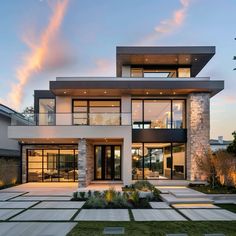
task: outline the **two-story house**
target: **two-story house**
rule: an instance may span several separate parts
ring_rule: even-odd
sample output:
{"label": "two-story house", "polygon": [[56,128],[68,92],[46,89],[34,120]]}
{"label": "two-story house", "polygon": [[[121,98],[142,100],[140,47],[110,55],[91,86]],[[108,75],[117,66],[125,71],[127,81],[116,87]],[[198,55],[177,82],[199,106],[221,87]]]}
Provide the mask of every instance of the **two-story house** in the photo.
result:
{"label": "two-story house", "polygon": [[214,81],[207,77],[195,77],[215,54],[215,47],[208,46],[200,47],[117,47],[116,58],[117,77],[57,77],[55,81],[50,81],[49,90],[36,90],[34,96],[35,114],[26,116],[29,120],[28,125],[18,122],[12,116],[12,125],[9,129],[9,138],[16,139],[22,143],[22,182],[41,182],[78,181],[81,187],[87,186],[92,181],[100,180],[113,181],[121,181],[125,184],[129,184],[134,180],[196,180],[201,179],[196,162],[196,156],[202,157],[209,147],[209,140],[210,122],[209,118],[210,98],[224,89],[224,81]]}

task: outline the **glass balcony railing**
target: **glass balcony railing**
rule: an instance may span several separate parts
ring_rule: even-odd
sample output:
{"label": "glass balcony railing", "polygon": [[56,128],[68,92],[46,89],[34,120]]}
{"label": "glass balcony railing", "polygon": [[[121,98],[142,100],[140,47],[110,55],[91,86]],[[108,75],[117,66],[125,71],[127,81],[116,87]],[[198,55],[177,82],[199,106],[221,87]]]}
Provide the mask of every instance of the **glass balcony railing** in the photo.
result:
{"label": "glass balcony railing", "polygon": [[66,125],[71,126],[71,125],[78,126],[106,126],[112,126],[131,125],[131,113],[47,113],[29,114],[23,113],[25,114],[12,114],[11,119],[11,126],[62,126]]}

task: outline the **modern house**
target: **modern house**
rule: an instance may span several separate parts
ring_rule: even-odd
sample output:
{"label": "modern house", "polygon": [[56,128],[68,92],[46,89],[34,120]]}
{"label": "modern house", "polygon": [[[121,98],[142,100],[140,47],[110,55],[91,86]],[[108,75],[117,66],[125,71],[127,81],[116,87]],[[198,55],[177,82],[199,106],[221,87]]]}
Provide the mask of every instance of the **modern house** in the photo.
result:
{"label": "modern house", "polygon": [[224,141],[223,136],[218,136],[218,139],[210,139],[209,143],[210,143],[211,150],[214,152],[220,150],[226,150],[230,143],[232,143],[232,141],[225,140]]}
{"label": "modern house", "polygon": [[80,187],[88,186],[92,181],[120,181],[124,184],[129,184],[134,180],[148,179],[152,181],[163,180],[200,180],[201,176],[196,163],[196,158],[201,158],[209,147],[209,134],[210,124],[209,120],[210,98],[224,89],[224,81],[214,81],[207,77],[197,77],[197,75],[215,54],[215,47],[207,46],[193,47],[117,47],[116,56],[116,71],[117,77],[57,77],[55,81],[50,81],[49,90],[36,90],[34,94],[34,102],[35,114],[26,116],[30,119],[27,124],[18,121],[12,116],[12,123],[8,131],[9,138],[17,140],[22,143],[22,182],[39,182],[78,181]]}
{"label": "modern house", "polygon": [[20,174],[20,158],[21,160],[20,151],[20,146],[17,140],[12,140],[8,138],[8,128],[11,124],[12,113],[13,115],[14,113],[16,118],[17,116],[17,112],[6,106],[2,104],[0,104],[0,187],[13,184],[20,182],[21,177]]}

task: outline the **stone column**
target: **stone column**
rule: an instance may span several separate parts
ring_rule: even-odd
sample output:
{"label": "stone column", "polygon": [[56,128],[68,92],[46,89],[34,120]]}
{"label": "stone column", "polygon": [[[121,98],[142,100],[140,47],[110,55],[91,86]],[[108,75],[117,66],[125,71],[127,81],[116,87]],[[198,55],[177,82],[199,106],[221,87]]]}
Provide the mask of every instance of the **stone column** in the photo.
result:
{"label": "stone column", "polygon": [[87,167],[86,160],[87,148],[87,144],[86,139],[80,139],[78,145],[78,180],[79,188],[82,188],[87,186]]}
{"label": "stone column", "polygon": [[210,106],[210,97],[209,93],[193,93],[188,95],[187,102],[187,157],[186,155],[187,161],[187,180],[202,180],[201,172],[198,168],[196,161],[196,156],[199,158],[204,158],[206,154],[210,147],[209,143],[210,123],[210,114],[209,110]]}

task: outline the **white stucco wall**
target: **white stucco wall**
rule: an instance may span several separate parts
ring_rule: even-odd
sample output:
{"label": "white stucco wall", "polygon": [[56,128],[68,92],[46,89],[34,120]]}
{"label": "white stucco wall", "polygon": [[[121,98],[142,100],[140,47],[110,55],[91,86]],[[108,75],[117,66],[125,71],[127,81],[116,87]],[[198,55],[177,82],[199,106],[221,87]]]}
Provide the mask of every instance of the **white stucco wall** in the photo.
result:
{"label": "white stucco wall", "polygon": [[1,114],[0,116],[0,149],[4,149],[19,150],[20,147],[19,146],[18,141],[9,139],[8,136],[8,126],[12,125],[11,124],[11,122],[10,118],[4,117]]}

